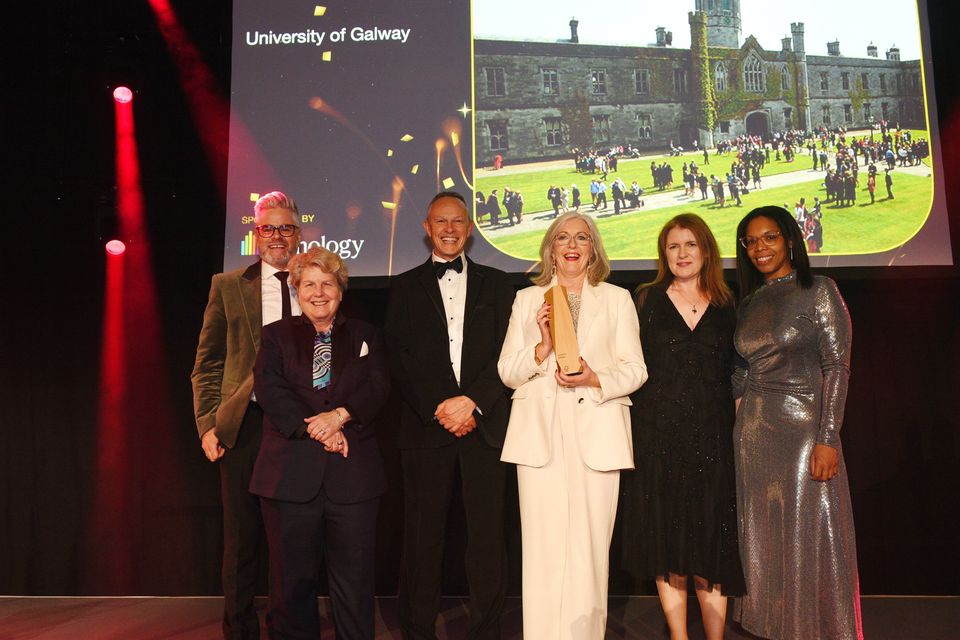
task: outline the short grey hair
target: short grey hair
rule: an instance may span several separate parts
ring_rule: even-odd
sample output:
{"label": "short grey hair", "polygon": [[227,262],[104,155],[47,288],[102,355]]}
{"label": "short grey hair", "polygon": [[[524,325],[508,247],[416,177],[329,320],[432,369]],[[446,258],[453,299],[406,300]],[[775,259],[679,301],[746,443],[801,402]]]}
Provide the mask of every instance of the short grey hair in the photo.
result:
{"label": "short grey hair", "polygon": [[303,271],[307,268],[312,267],[319,268],[322,272],[335,275],[339,287],[341,292],[346,291],[348,282],[348,268],[339,255],[321,247],[313,247],[309,251],[295,255],[288,263],[290,285],[297,289],[301,281]]}
{"label": "short grey hair", "polygon": [[254,213],[255,219],[259,219],[262,211],[266,209],[276,208],[288,210],[293,214],[295,219],[299,214],[298,208],[296,202],[281,191],[273,191],[260,197],[256,202],[254,206]]}

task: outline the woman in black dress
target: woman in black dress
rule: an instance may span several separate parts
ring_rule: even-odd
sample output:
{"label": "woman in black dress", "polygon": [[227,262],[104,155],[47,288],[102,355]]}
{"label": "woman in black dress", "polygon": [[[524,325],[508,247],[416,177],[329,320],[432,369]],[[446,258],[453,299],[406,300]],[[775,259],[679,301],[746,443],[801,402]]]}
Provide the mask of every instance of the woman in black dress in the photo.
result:
{"label": "woman in black dress", "polygon": [[722,639],[728,596],[741,595],[745,586],[738,548],[732,433],[735,412],[731,384],[735,314],[731,292],[723,279],[722,261],[716,241],[705,222],[695,214],[681,214],[668,221],[658,239],[658,273],[654,281],[641,287],[637,299],[642,347],[649,370],[649,381],[633,397],[632,416],[636,469],[630,484],[625,526],[626,544],[634,547],[633,567],[642,579],[655,579],[672,640],[686,639],[687,578],[692,576],[708,640]]}

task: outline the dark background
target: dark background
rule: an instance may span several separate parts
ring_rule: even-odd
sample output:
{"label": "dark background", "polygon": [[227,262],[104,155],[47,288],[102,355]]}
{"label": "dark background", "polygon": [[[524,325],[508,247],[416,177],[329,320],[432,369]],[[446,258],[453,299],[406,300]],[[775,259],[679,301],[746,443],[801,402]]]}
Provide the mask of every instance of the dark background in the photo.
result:
{"label": "dark background", "polygon": [[[222,268],[224,195],[207,160],[173,64],[146,1],[81,2],[68,0],[37,5],[32,16],[5,20],[3,123],[4,230],[2,247],[4,286],[0,348],[0,594],[217,594],[221,540],[218,473],[201,453],[193,421],[189,378],[211,275]],[[960,551],[957,542],[960,447],[960,419],[955,408],[960,387],[960,279],[956,268],[826,270],[837,281],[851,311],[855,330],[851,383],[843,435],[857,528],[861,589],[864,594],[960,594]],[[136,88],[135,115],[157,293],[163,357],[127,381],[146,401],[137,403],[117,439],[125,456],[122,471],[100,480],[126,496],[109,515],[109,536],[96,535],[91,528],[96,482],[98,380],[106,256],[98,236],[98,221],[114,204],[114,129],[111,87],[121,80]],[[960,61],[947,3],[931,2],[929,10],[942,148],[955,259],[960,242],[960,125],[958,83],[953,73]],[[231,2],[176,2],[172,5],[215,76],[223,96],[229,93]],[[399,469],[391,423],[385,420],[381,433],[392,488],[384,500],[379,525],[378,592],[395,594],[400,532]],[[385,280],[373,280],[349,291],[345,305],[347,313],[380,321],[386,299]],[[462,567],[457,560],[464,529],[454,514],[446,592],[465,592]],[[650,593],[651,585],[633,583],[619,571],[614,556],[612,593]],[[511,507],[513,591],[518,592],[518,536],[515,507]],[[617,274],[617,283],[632,287],[652,274]]]}

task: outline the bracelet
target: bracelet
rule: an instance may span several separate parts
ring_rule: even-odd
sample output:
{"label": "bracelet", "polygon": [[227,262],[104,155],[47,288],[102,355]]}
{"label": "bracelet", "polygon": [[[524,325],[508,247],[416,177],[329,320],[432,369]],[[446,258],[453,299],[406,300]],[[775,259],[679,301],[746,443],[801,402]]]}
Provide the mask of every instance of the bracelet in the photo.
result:
{"label": "bracelet", "polygon": [[543,362],[543,358],[539,358],[537,351],[540,346],[542,346],[542,343],[539,343],[535,346],[534,351],[534,358],[536,365],[540,366]]}
{"label": "bracelet", "polygon": [[335,411],[337,415],[339,420],[339,424],[342,426],[345,422],[345,418],[338,408],[336,408]]}

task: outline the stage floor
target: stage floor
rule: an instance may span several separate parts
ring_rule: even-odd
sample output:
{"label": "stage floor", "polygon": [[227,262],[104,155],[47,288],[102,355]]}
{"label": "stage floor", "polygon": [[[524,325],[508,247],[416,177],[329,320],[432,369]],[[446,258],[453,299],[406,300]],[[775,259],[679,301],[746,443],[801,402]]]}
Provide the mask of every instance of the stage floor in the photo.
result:
{"label": "stage floor", "polygon": [[[216,640],[220,638],[221,599],[213,597],[0,597],[0,640],[42,640],[112,639],[135,640],[165,639],[192,640]],[[960,640],[960,597],[869,596],[861,598],[865,636],[868,640]],[[660,639],[668,637],[656,597],[611,597],[607,639]],[[438,626],[438,638],[451,640],[465,638],[466,612],[463,598],[445,598]],[[396,598],[377,599],[377,640],[399,639]],[[508,598],[502,620],[503,640],[521,638],[521,604],[519,598]],[[698,612],[695,598],[690,598],[690,640],[703,639],[702,627],[694,619]],[[329,624],[329,600],[319,599],[325,625],[324,637],[333,637],[333,631]],[[733,640],[753,638],[729,624],[726,639]],[[257,603],[262,619],[267,604],[264,598]]]}

